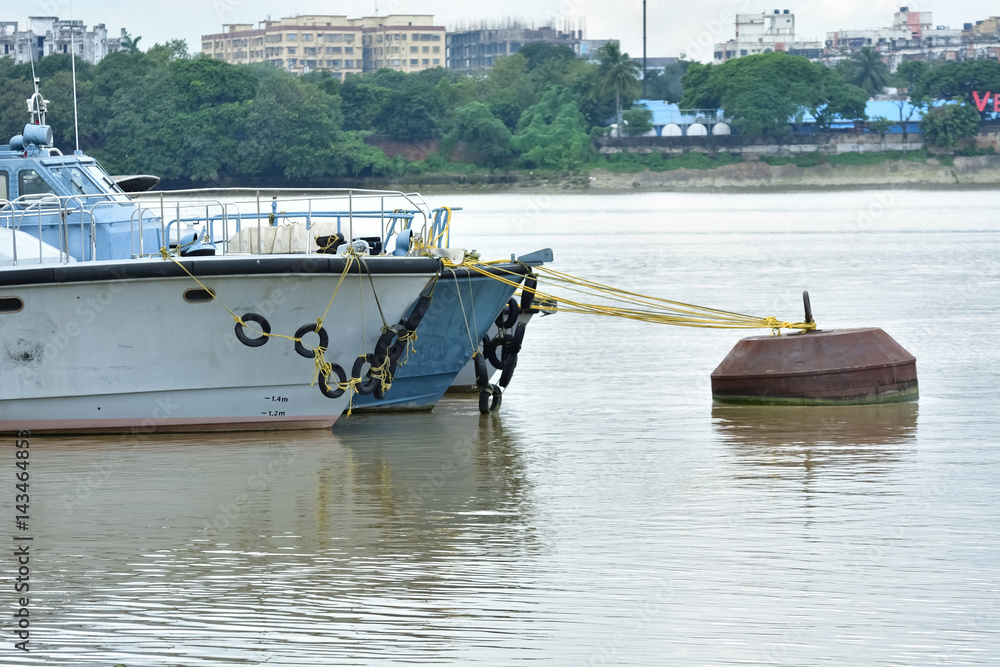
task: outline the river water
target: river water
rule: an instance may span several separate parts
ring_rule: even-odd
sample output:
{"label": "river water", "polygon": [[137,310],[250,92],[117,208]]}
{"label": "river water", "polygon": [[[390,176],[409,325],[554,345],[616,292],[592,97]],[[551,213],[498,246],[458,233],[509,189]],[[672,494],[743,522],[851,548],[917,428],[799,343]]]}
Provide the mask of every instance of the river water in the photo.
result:
{"label": "river water", "polygon": [[[743,334],[731,331],[682,329],[561,313],[532,321],[516,373],[498,414],[481,417],[474,401],[449,397],[430,414],[351,416],[327,432],[32,439],[31,653],[13,649],[14,559],[4,558],[2,665],[281,665],[496,664],[611,665],[991,665],[1000,660],[1000,310],[999,236],[994,192],[900,190],[777,194],[457,195],[429,199],[458,207],[451,241],[494,257],[552,247],[559,270],[658,296],[792,321],[801,319],[801,291],[808,288],[821,327],[880,326],[918,358],[919,404],[787,410],[713,406],[708,375]],[[13,447],[0,461],[7,500],[13,500]],[[6,517],[2,536],[12,545],[13,516]]]}

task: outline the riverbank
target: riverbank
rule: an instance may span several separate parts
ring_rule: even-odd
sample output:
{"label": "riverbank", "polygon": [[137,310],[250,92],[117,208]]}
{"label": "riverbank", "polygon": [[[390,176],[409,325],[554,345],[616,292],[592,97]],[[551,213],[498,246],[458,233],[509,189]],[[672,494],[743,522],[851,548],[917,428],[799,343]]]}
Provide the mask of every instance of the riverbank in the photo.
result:
{"label": "riverbank", "polygon": [[[682,191],[735,192],[893,188],[978,189],[1000,188],[1000,155],[931,158],[914,160],[912,156],[869,163],[846,163],[845,155],[819,159],[807,153],[783,164],[781,160],[749,160],[715,165],[689,160],[691,166],[655,170],[612,163],[585,171],[563,173],[526,171],[492,172],[484,170],[414,174],[392,178],[380,178],[301,181],[228,182],[216,184],[221,187],[300,188],[354,188],[417,191],[432,194],[460,192],[579,192]],[[167,190],[206,186],[202,184],[164,182],[159,189]]]}
{"label": "riverbank", "polygon": [[762,161],[744,161],[708,169],[680,168],[663,171],[642,170],[635,173],[619,172],[599,167],[586,172],[567,174],[512,172],[501,175],[492,174],[420,175],[404,179],[370,179],[357,183],[358,187],[420,190],[429,193],[447,193],[459,191],[492,192],[558,191],[575,192],[677,191],[740,192],[789,190],[816,190],[878,188],[939,188],[943,189],[984,188],[1000,188],[1000,155],[931,159],[919,162],[904,159],[888,160],[875,164],[839,164],[827,162],[806,166],[794,164],[773,164]]}

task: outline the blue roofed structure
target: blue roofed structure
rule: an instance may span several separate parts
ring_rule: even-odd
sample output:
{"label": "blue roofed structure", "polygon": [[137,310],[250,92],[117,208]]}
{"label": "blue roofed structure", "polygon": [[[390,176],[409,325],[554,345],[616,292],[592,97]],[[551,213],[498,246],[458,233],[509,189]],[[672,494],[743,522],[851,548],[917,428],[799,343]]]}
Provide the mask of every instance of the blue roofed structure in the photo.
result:
{"label": "blue roofed structure", "polygon": [[[636,104],[641,104],[652,112],[652,123],[656,136],[689,136],[688,129],[697,124],[704,126],[710,134],[714,134],[713,125],[727,123],[724,110],[681,110],[678,105],[656,100],[641,100]],[[902,134],[904,130],[902,122],[906,124],[905,133],[921,133],[920,123],[926,111],[906,100],[869,100],[866,104],[865,114],[868,121],[881,117],[895,122],[887,131],[888,134]],[[808,133],[821,131],[817,125],[815,117],[806,110],[799,119],[790,119],[797,133]],[[827,129],[855,129],[856,125],[854,120],[834,120]],[[954,103],[950,101],[936,101],[931,104],[935,106]]]}

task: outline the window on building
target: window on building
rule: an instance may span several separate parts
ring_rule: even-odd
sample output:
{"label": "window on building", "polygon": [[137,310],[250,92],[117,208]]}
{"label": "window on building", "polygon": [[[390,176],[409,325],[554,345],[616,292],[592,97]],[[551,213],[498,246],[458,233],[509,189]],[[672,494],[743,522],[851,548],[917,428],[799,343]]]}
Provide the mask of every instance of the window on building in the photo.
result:
{"label": "window on building", "polygon": [[344,41],[347,43],[354,43],[355,39],[355,37],[353,34],[349,34],[344,36]]}
{"label": "window on building", "polygon": [[440,53],[440,46],[434,46],[433,49],[433,53]]}
{"label": "window on building", "polygon": [[296,55],[297,47],[288,47],[286,52],[290,55]]}
{"label": "window on building", "polygon": [[429,34],[421,34],[420,37],[420,41],[431,41],[433,37]]}
{"label": "window on building", "polygon": [[428,65],[429,63],[429,59],[425,58],[422,60],[422,64],[424,65]]}
{"label": "window on building", "polygon": [[415,59],[410,59],[409,64],[412,66],[416,66],[419,64],[419,60],[414,58]]}
{"label": "window on building", "polygon": [[273,34],[265,36],[265,41],[271,43],[282,42],[282,34]]}
{"label": "window on building", "polygon": [[440,59],[435,58],[434,60],[433,58],[433,64],[436,65],[440,65]]}
{"label": "window on building", "polygon": [[424,46],[423,48],[422,46],[422,52],[425,53],[429,53],[430,50],[428,46]]}
{"label": "window on building", "polygon": [[347,54],[352,54],[355,52],[354,51],[353,47],[344,47],[344,53]]}
{"label": "window on building", "polygon": [[347,59],[345,60],[344,61],[344,67],[347,68],[354,68],[354,60],[352,59]]}
{"label": "window on building", "polygon": [[439,34],[435,34],[431,36],[431,40],[434,41],[439,41],[441,40],[441,36]]}
{"label": "window on building", "polygon": [[299,37],[295,34],[286,34],[286,41],[297,41],[297,37]]}
{"label": "window on building", "polygon": [[332,67],[340,67],[342,61],[338,59],[328,60],[328,65]]}
{"label": "window on building", "polygon": [[393,59],[392,61],[392,65],[395,66],[400,66],[400,60],[398,59]]}
{"label": "window on building", "polygon": [[326,49],[326,53],[329,54],[340,54],[342,51],[342,47],[327,47]]}
{"label": "window on building", "polygon": [[303,34],[302,36],[302,40],[305,41],[312,41],[313,39],[313,35],[311,34]]}
{"label": "window on building", "polygon": [[316,47],[305,47],[304,50],[304,55],[309,56],[313,56],[317,55],[317,51]]}
{"label": "window on building", "polygon": [[745,49],[741,49],[740,54],[742,56],[746,56],[747,54],[747,50]]}

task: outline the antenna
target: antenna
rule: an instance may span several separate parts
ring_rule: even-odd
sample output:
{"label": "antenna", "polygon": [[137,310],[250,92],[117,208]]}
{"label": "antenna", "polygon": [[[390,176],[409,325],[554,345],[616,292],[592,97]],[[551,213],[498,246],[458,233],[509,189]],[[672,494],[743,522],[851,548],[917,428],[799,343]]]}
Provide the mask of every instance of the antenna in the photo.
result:
{"label": "antenna", "polygon": [[74,119],[75,143],[75,154],[80,154],[79,141],[78,116],[77,91],[77,83],[75,65],[75,45],[74,40],[75,28],[73,18],[72,0],[70,0],[70,20],[71,56],[73,87]]}

